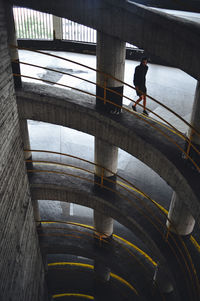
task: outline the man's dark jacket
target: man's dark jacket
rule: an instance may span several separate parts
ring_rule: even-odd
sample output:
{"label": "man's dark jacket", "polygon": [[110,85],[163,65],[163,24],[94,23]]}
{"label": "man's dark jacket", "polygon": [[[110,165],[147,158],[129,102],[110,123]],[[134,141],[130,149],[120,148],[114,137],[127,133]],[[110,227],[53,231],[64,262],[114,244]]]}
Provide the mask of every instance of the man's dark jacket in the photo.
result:
{"label": "man's dark jacket", "polygon": [[148,70],[148,66],[144,65],[141,63],[140,65],[136,66],[134,76],[134,81],[133,81],[135,86],[138,87],[142,88],[145,87],[146,79],[146,74]]}

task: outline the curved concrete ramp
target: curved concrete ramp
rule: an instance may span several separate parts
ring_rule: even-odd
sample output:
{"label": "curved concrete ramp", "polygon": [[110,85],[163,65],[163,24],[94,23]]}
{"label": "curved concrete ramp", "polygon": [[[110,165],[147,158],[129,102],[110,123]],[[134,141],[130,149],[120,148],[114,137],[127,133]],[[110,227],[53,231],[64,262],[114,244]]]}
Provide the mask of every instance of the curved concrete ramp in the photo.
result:
{"label": "curved concrete ramp", "polygon": [[151,54],[160,58],[168,64],[184,71],[199,80],[200,60],[198,61],[200,45],[200,24],[186,20],[176,18],[165,13],[158,12],[144,6],[135,3],[122,0],[107,0],[103,1],[95,0],[86,0],[88,1],[78,0],[69,1],[63,0],[56,1],[42,0],[13,0],[14,5],[26,7],[45,12],[69,19],[81,24],[88,26],[132,44],[144,49]]}
{"label": "curved concrete ramp", "polygon": [[[17,97],[19,112],[21,118],[29,119],[51,123],[68,127],[93,135],[126,151],[146,164],[162,177],[176,192],[181,200],[185,203],[194,218],[198,221],[200,216],[199,189],[200,175],[187,161],[182,158],[181,151],[173,144],[157,131],[152,125],[159,129],[163,128],[154,122],[146,123],[145,120],[138,119],[136,115],[124,112],[119,116],[113,116],[100,113],[95,109],[95,98],[84,96],[79,93],[72,93],[71,91],[53,88],[44,85],[26,84],[22,90],[17,91]],[[184,144],[181,138],[165,129],[164,132],[184,149]]]}
{"label": "curved concrete ramp", "polygon": [[[42,225],[42,227],[39,231],[40,247],[42,248],[42,252],[48,254],[69,254],[89,258],[95,260],[95,259],[102,264],[110,268],[112,272],[127,280],[131,284],[135,291],[129,289],[130,291],[128,300],[139,300],[143,301],[148,300],[147,296],[151,293],[151,284],[154,271],[148,269],[147,263],[140,262],[138,257],[131,256],[125,247],[119,245],[115,240],[105,244],[103,248],[100,248],[97,242],[95,244],[93,236],[89,231],[81,229],[80,228],[78,234],[75,228],[71,226],[64,227],[62,224],[62,228],[58,226],[52,229],[52,225]],[[146,269],[144,269],[144,264],[146,265]],[[133,299],[129,299],[131,295]]]}
{"label": "curved concrete ramp", "polygon": [[[100,193],[96,191],[93,183],[68,176],[64,175],[60,175],[44,172],[46,173],[35,173],[30,176],[30,184],[31,196],[33,200],[52,200],[73,203],[97,210],[103,214],[110,216],[129,229],[147,246],[151,255],[155,261],[161,260],[164,264],[165,260],[155,242],[154,243],[154,238],[159,236],[162,241],[163,236],[163,232],[159,234],[150,221],[145,220],[146,214],[140,211],[142,207],[138,205],[139,210],[135,209],[137,202],[134,198],[127,198],[126,194],[122,194],[121,198],[119,194],[114,195],[110,195],[109,192]],[[121,192],[118,188],[116,192]],[[92,180],[91,175],[88,179]],[[40,164],[40,169],[44,169],[44,167],[42,168]],[[162,226],[165,227],[165,222]],[[148,234],[150,230],[152,233]]]}

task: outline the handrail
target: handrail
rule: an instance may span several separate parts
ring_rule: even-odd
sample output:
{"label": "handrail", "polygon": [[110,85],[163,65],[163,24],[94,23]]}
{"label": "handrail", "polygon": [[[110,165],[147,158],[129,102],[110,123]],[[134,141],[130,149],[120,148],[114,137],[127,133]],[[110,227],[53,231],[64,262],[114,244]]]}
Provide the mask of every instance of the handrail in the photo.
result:
{"label": "handrail", "polygon": [[[22,47],[14,45],[10,45],[11,48],[17,48],[17,49],[30,51],[50,56],[73,63],[86,68],[90,70],[94,71],[112,79],[115,80],[120,83],[127,86],[132,89],[136,90],[136,88],[129,84],[113,76],[98,69],[96,69],[78,62],[65,58],[39,50],[32,49],[30,48]],[[177,117],[189,127],[194,130],[194,131],[200,138],[200,132],[193,126],[178,114],[170,108],[160,102],[154,98],[147,94],[146,95],[146,96],[173,114]],[[152,111],[148,109],[150,111],[153,113]]]}
{"label": "handrail", "polygon": [[[52,262],[48,264],[48,267],[53,267],[53,268],[58,266],[61,267],[65,266],[66,265],[76,266],[85,268],[94,270],[94,265],[82,263],[80,262]],[[118,280],[122,283],[129,287],[131,290],[135,291],[135,289],[128,281],[117,275],[111,272],[110,274],[111,276],[112,277]]]}
{"label": "handrail", "polygon": [[[138,206],[137,206],[130,201],[125,195],[120,192],[118,192],[114,189],[109,188],[103,184],[103,181],[100,182],[102,183],[98,183],[93,180],[77,175],[72,175],[71,173],[61,172],[49,170],[29,170],[29,172],[47,172],[59,174],[63,174],[72,176],[76,177],[80,179],[83,179],[96,184],[102,187],[120,195],[121,196],[129,202],[138,210]],[[165,217],[172,224],[176,232],[176,229],[173,224],[169,219],[166,214],[149,196],[140,190],[134,185],[122,177],[121,177],[117,175],[121,180],[126,182],[139,192],[143,197],[144,195],[146,199],[150,200],[153,204]],[[181,257],[182,257],[190,276],[192,282],[192,278],[190,274],[190,269],[184,255],[177,244],[176,240],[175,240],[171,234],[172,233],[167,233],[171,238],[175,244],[180,253]],[[151,209],[147,208],[145,204],[144,207],[147,211],[149,211],[150,216],[146,214],[142,212],[143,215],[145,215],[145,218],[149,220],[161,235],[163,235],[159,227],[154,223],[150,217],[153,215]],[[195,269],[188,251],[180,235],[178,235],[179,239],[181,242],[185,250],[193,271],[194,273],[195,278],[197,277]],[[136,195],[131,191],[131,192],[125,187],[124,186],[117,183],[119,186],[127,191],[137,199],[141,202],[143,203],[143,200]],[[69,157],[79,159],[84,162],[91,163],[94,167],[95,163],[72,155],[71,155],[70,154]],[[67,164],[49,161],[39,161],[38,162],[42,163],[46,162],[47,163],[56,164],[65,166],[70,164]],[[63,153],[45,151],[41,150],[41,152],[56,154],[67,156],[68,156],[68,154],[61,154]],[[167,239],[167,242],[172,250],[178,261],[179,261],[179,259],[173,250],[173,245],[172,247]],[[158,218],[154,216],[155,220],[157,220],[158,223],[162,225],[162,223]],[[115,182],[105,177],[106,181],[110,182],[115,183]],[[87,172],[92,173],[91,171],[87,171],[86,169],[80,168],[83,172],[83,170]],[[28,162],[37,162],[37,161],[27,160],[25,161]],[[38,152],[38,150],[25,150],[28,151],[34,151]],[[115,174],[112,172],[105,168],[108,171],[112,173],[110,174]],[[104,168],[98,164],[96,165]],[[141,210],[139,207],[139,212],[141,212]],[[74,167],[71,164],[70,167]],[[74,168],[78,168],[80,167],[76,167]],[[103,174],[102,177],[104,177]],[[166,227],[166,225],[163,226]],[[197,281],[198,283],[198,278]]]}
{"label": "handrail", "polygon": [[[116,191],[112,189],[93,181],[83,177],[79,176],[75,176],[75,175],[63,172],[54,171],[50,170],[28,170],[28,172],[32,172],[39,173],[37,172],[52,173],[66,175],[75,177],[95,184],[100,186],[113,192],[115,192]],[[169,235],[175,244],[178,249],[179,249],[180,255],[183,259],[183,261],[186,267],[186,269],[188,272],[192,287],[193,287],[195,293],[194,284],[192,280],[192,275],[186,259],[183,253],[178,246],[176,241],[173,237],[171,233],[169,233]],[[177,262],[179,262],[180,267],[183,273],[187,283],[188,283],[187,277],[186,276],[186,272],[184,268],[182,262],[181,264],[179,256],[176,253],[172,244],[167,240],[166,242],[169,246],[175,257]],[[146,218],[152,223],[161,236],[163,236],[163,234],[158,226],[153,222],[149,216],[145,214]],[[193,268],[193,266],[192,265],[193,274],[196,279],[197,277],[196,272]],[[126,198],[120,194],[124,199],[129,200]],[[183,243],[182,238],[180,238],[182,243]],[[100,239],[102,240],[101,236],[100,234]],[[190,287],[189,283],[188,286],[189,287]],[[135,205],[132,206],[136,207]],[[26,161],[29,162],[29,160]]]}
{"label": "handrail", "polygon": [[[43,224],[57,224],[70,225],[81,228],[86,229],[92,232],[92,234],[80,230],[74,229],[70,229],[62,227],[48,227],[47,230],[62,230],[66,231],[66,230],[84,235],[90,237],[99,239],[99,243],[111,244],[111,242],[103,238],[100,238],[100,236],[96,236],[95,229],[95,228],[90,226],[77,223],[60,221],[38,220],[35,222]],[[128,251],[129,255],[134,258],[134,260],[138,262],[139,266],[140,264],[144,270],[150,275],[151,275],[151,273],[144,264],[137,257],[128,247],[124,247],[124,244],[121,242],[117,240],[120,239],[126,244],[130,246],[137,251],[140,255],[144,256],[144,258],[148,260],[151,265],[151,269],[152,267],[154,269],[157,265],[155,261],[147,254],[135,245],[114,234],[113,237],[114,241],[122,247],[126,251]],[[78,236],[71,234],[63,234],[66,236],[72,236],[76,238]],[[47,234],[42,232],[42,233],[38,235],[42,236],[47,236]],[[37,229],[40,230],[40,228]],[[50,236],[52,235],[51,233]],[[119,239],[114,239],[117,238]]]}
{"label": "handrail", "polygon": [[[137,246],[123,238],[115,234],[113,234],[113,236],[116,240],[117,241],[119,240],[123,242],[124,244],[129,246],[134,249],[148,260],[152,265],[152,266],[156,267],[157,265],[157,263],[146,253]],[[92,226],[75,222],[67,221],[53,220],[37,220],[36,223],[48,224],[52,223],[53,224],[64,224],[76,226],[83,228],[88,229],[94,232],[95,235],[95,228]],[[103,234],[102,232],[101,234]],[[122,244],[121,242],[120,244]]]}
{"label": "handrail", "polygon": [[[169,122],[162,117],[152,111],[148,109],[150,112],[159,118],[176,131],[174,133],[178,135],[184,140],[188,143],[188,147],[186,151],[181,147],[174,143],[173,139],[168,139],[178,147],[184,155],[184,159],[189,159],[196,168],[200,173],[200,167],[189,154],[191,146],[197,154],[200,155],[200,151],[196,147],[191,141],[191,139],[187,137]],[[89,83],[94,84],[104,89],[104,93],[106,90],[125,98],[133,102],[135,102],[130,98],[126,96],[121,94],[118,92],[104,86],[99,85],[93,82],[77,76],[61,71],[50,68],[39,66],[40,65],[31,64],[24,62],[20,63],[28,65],[35,67],[63,74],[84,80]],[[134,87],[121,81],[110,75],[98,70],[80,63],[55,55],[36,50],[33,50],[26,48],[14,46],[10,46],[12,47],[32,51],[42,54],[49,55],[61,59],[65,60],[84,67],[93,70],[93,71],[102,73],[104,76],[112,78],[117,81],[134,89]],[[60,86],[67,87],[86,94],[97,97],[97,98],[113,105],[117,107],[122,108],[114,103],[106,99],[89,92],[67,85],[61,84],[46,80],[24,75],[14,74],[14,76],[19,76],[45,82],[47,83],[56,84]],[[151,100],[155,101],[167,109],[167,107],[151,97],[147,95]],[[189,125],[186,121],[185,123],[192,128],[193,132],[200,136],[200,134],[194,129],[193,131],[193,126]],[[168,108],[171,112],[184,121],[184,119],[170,109]],[[122,109],[134,114],[138,119],[138,114],[135,114],[124,107]],[[147,119],[139,117],[144,121]],[[148,123],[150,126],[154,126],[152,124]],[[160,125],[165,127],[165,125],[161,124]],[[153,127],[157,130],[159,128]],[[168,131],[171,129],[167,127]],[[142,107],[139,103],[138,105]],[[163,135],[166,137],[166,134]],[[152,121],[156,122],[155,120]]]}
{"label": "handrail", "polygon": [[[185,157],[189,159],[199,172],[200,172],[200,167],[186,151],[172,138],[159,128],[148,121],[149,120],[142,115],[136,114],[135,114],[127,109],[128,108],[123,107],[123,110],[130,113],[130,114],[134,114],[135,117],[139,119],[141,119],[146,123],[155,129],[159,132],[175,145],[185,156]],[[77,91],[80,92],[96,97],[101,100],[104,101],[104,98],[99,96],[95,96],[97,95],[87,91],[85,91],[81,89],[69,86],[64,84],[57,83],[55,84],[63,87],[67,87]],[[56,83],[48,80],[40,79],[31,76],[16,74],[15,73],[12,75],[19,77],[23,77],[31,79],[34,79],[38,81],[42,81],[48,83],[54,84]],[[113,102],[107,99],[106,102],[116,106],[117,107],[121,109],[121,106],[116,104]],[[168,130],[170,129],[168,128],[167,128]],[[200,154],[200,153],[198,150],[199,154]],[[192,142],[191,145],[192,147]]]}
{"label": "handrail", "polygon": [[[129,97],[120,93],[105,86],[105,83],[103,86],[98,84],[97,83],[87,79],[85,79],[76,75],[72,74],[66,72],[51,68],[25,62],[20,61],[20,64],[22,64],[34,67],[39,68],[50,71],[70,76],[75,78],[80,79],[84,81],[97,86],[104,89],[104,94],[105,94],[105,91],[107,91],[111,92],[128,100],[132,102],[136,102]],[[160,119],[169,126],[176,131],[174,132],[177,133],[183,140],[187,141],[189,146],[192,147],[200,156],[200,151],[193,145],[190,139],[181,132],[169,122],[165,119],[153,111],[149,109],[148,109],[150,112]],[[19,62],[16,60],[12,60],[12,62]],[[104,96],[104,104],[106,99],[105,95]],[[141,107],[143,106],[139,103],[138,105]],[[86,93],[84,92],[86,91],[82,90],[83,93]],[[164,126],[162,123],[161,126]],[[43,79],[40,81],[44,81]],[[134,87],[131,88],[135,89]],[[73,89],[73,87],[70,88]],[[97,96],[96,96],[97,98],[99,97]]]}

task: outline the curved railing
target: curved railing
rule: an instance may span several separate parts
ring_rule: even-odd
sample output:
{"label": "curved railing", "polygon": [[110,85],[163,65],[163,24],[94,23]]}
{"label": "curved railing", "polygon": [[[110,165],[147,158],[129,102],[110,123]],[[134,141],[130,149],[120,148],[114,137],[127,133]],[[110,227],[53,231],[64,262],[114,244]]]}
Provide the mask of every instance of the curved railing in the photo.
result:
{"label": "curved railing", "polygon": [[[48,53],[42,51],[25,48],[21,47],[11,46],[22,50],[26,50],[52,57],[66,61],[88,69],[97,73],[101,73],[104,77],[104,86],[99,85],[94,82],[72,74],[54,69],[40,66],[36,64],[29,63],[20,61],[20,64],[28,65],[29,66],[39,68],[50,71],[73,77],[81,80],[104,89],[104,97],[101,97],[95,94],[72,86],[34,77],[22,74],[14,74],[14,76],[18,76],[26,78],[44,82],[48,84],[55,84],[61,87],[69,88],[74,90],[97,98],[101,100],[104,104],[108,103],[133,115],[137,118],[142,120],[157,131],[163,136],[177,147],[184,155],[185,159],[189,159],[196,169],[200,172],[199,159],[198,161],[189,155],[191,147],[197,155],[200,156],[200,152],[197,148],[192,142],[190,138],[186,137],[182,132],[165,119],[154,112],[148,108],[147,108],[151,113],[163,122],[159,122],[154,119],[149,117],[145,117],[143,114],[139,114],[131,111],[127,108],[125,106],[121,106],[106,98],[106,91],[108,91],[132,102],[135,103],[133,99],[125,95],[119,93],[107,87],[106,83],[108,78],[110,78],[116,81],[120,84],[132,89],[135,90],[133,86],[126,83],[112,76],[94,68],[85,65],[81,63],[76,62],[72,60]],[[171,109],[154,98],[148,95],[145,95],[150,99],[171,113],[180,120],[191,129],[191,133],[196,135],[200,137],[200,132],[196,129],[189,123],[183,118]],[[172,132],[186,142],[185,149],[169,134]],[[139,102],[138,106],[143,107]]]}
{"label": "curved railing", "polygon": [[[89,264],[87,264],[76,262],[52,262],[48,264],[48,267],[55,268],[60,267],[62,268],[66,266],[78,267],[87,269],[92,270],[94,270],[94,266]],[[126,286],[133,291],[134,291],[135,294],[138,295],[138,293],[136,289],[126,280],[123,278],[119,276],[114,273],[113,274],[111,271],[110,276],[115,279],[121,283]]]}
{"label": "curved railing", "polygon": [[[188,285],[188,292],[192,288],[192,292],[191,298],[195,299],[197,295],[199,296],[200,289],[197,274],[189,252],[181,236],[177,232],[178,243],[174,236],[166,226],[166,220],[168,220],[176,232],[176,228],[168,217],[166,212],[161,207],[158,203],[151,198],[132,183],[124,178],[114,173],[108,169],[98,164],[72,155],[42,150],[25,150],[28,152],[48,153],[54,155],[58,155],[67,158],[75,159],[81,162],[82,166],[79,166],[72,164],[53,161],[41,160],[26,160],[27,163],[48,165],[48,169],[42,168],[38,169],[34,168],[27,171],[30,173],[51,173],[59,175],[64,175],[76,178],[91,183],[114,193],[124,200],[128,201],[138,213],[142,214],[145,219],[152,225],[166,243],[173,254],[175,259],[179,264],[181,270]],[[102,170],[99,183],[94,179],[94,166],[100,167]],[[116,182],[104,176],[104,171],[108,171],[112,175],[116,176]],[[56,170],[52,168],[52,166],[59,166],[65,169],[63,170]],[[116,188],[107,187],[106,183],[116,184]],[[155,215],[155,211],[150,206],[152,205],[159,212],[159,216]],[[71,173],[74,170],[78,170],[80,174]],[[166,217],[165,218],[164,224],[162,220],[162,216]],[[66,172],[66,169],[70,169],[70,172]],[[89,170],[87,165],[91,166]],[[86,163],[86,167],[82,165]],[[180,249],[179,243],[182,245]],[[101,232],[99,235],[101,239]],[[90,177],[84,175],[90,175]],[[51,169],[49,169],[50,165]]]}
{"label": "curved railing", "polygon": [[[57,232],[53,232],[47,233],[42,230],[40,233],[40,227],[38,228],[39,236],[57,237],[60,236],[64,238],[72,237],[77,239],[84,239],[82,235],[87,237],[99,239],[99,246],[101,247],[102,244],[111,245],[111,241],[106,240],[105,238],[101,238],[97,235],[94,227],[88,225],[84,225],[79,223],[59,221],[36,220],[36,222],[42,225],[48,224],[52,224],[57,225],[56,227],[47,227],[47,230],[54,230]],[[157,263],[147,254],[138,247],[132,243],[117,235],[113,233],[113,239],[120,247],[126,251],[131,258],[133,258],[142,269],[150,278],[152,275],[152,268],[151,271],[146,266],[132,251],[132,249],[136,251],[138,255],[142,255],[149,262],[153,269],[157,267]],[[137,295],[139,294],[136,288],[130,283],[126,280],[112,273],[111,272],[111,276],[114,277],[127,286]],[[83,230],[72,229],[68,229],[65,227],[57,227],[59,225],[67,225],[74,226],[78,228],[82,228]],[[163,295],[156,283],[155,282],[155,287],[158,291],[162,300],[166,300]],[[64,234],[56,233],[60,230],[64,230]],[[85,232],[84,229],[91,231],[91,233]],[[66,232],[69,230],[70,234]],[[60,265],[64,265],[61,262]]]}

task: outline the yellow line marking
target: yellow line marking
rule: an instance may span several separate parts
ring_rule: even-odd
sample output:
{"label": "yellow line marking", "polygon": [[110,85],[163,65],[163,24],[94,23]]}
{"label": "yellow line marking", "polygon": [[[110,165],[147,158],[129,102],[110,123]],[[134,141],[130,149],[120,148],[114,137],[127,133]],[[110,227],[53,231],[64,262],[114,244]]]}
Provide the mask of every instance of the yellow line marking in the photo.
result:
{"label": "yellow line marking", "polygon": [[157,266],[157,263],[147,254],[135,245],[126,240],[125,239],[114,234],[113,235],[114,237],[119,239],[120,240],[124,242],[128,245],[135,249],[136,250],[141,254],[155,266]]}
{"label": "yellow line marking", "polygon": [[[117,236],[118,235],[113,234],[113,236],[123,241],[127,244],[131,246],[144,256],[155,266],[157,266],[157,264],[151,257],[136,246],[128,241],[122,238]],[[135,188],[132,187],[120,181],[117,181],[117,183],[121,184],[121,185],[126,187],[132,190],[137,192],[141,195],[145,197],[147,197],[143,193]],[[200,251],[200,245],[191,234],[190,239],[190,240],[193,244],[199,253]],[[151,199],[153,203],[157,205],[165,214],[168,214],[168,210],[167,210],[161,205],[155,201],[156,200]],[[78,226],[83,226],[89,229],[93,229],[95,228],[91,226],[78,223],[71,223]],[[48,223],[59,223],[57,222],[42,222],[43,224]]]}
{"label": "yellow line marking", "polygon": [[62,294],[56,294],[52,296],[53,299],[67,296],[68,297],[72,296],[79,297],[87,299],[94,300],[94,297],[89,295],[74,293],[64,293]]}
{"label": "yellow line marking", "polygon": [[113,273],[110,273],[111,277],[112,277],[123,283],[129,287],[130,289],[134,291],[136,295],[139,295],[136,289],[128,282],[124,279],[117,275]]}
{"label": "yellow line marking", "polygon": [[[78,266],[91,269],[94,270],[94,266],[92,265],[80,263],[72,262],[56,262],[52,263],[49,263],[48,266],[66,266],[64,265]],[[110,275],[112,277],[116,279],[127,286],[132,290],[134,291],[137,296],[138,294],[137,290],[131,285],[131,284],[121,277],[111,272]]]}
{"label": "yellow line marking", "polygon": [[[114,237],[122,241],[128,245],[130,246],[141,254],[149,261],[155,266],[157,266],[157,264],[150,256],[135,245],[127,240],[115,234],[113,234],[113,238]],[[94,230],[94,227],[92,226],[87,225],[78,223],[72,223],[68,222],[68,224],[76,225],[78,226],[82,226],[86,228]],[[42,222],[42,224],[59,223],[55,221],[56,222],[52,221],[54,222]]]}
{"label": "yellow line marking", "polygon": [[190,237],[190,241],[191,241],[198,251],[199,253],[200,251],[200,246],[192,235]]}
{"label": "yellow line marking", "polygon": [[[128,185],[123,182],[117,180],[117,184],[118,183],[123,186],[129,188],[129,189],[134,191],[138,193],[144,197],[146,198],[146,195],[141,191],[135,188]],[[167,214],[168,214],[168,212],[165,208],[155,201],[156,200],[151,199],[152,202],[158,206],[161,210]]]}
{"label": "yellow line marking", "polygon": [[[117,181],[117,183],[121,184],[121,185],[126,187],[132,190],[137,192],[141,195],[145,197],[145,196],[142,192],[137,189],[130,186],[120,181]],[[190,239],[190,240],[196,248],[199,253],[200,251],[200,246],[193,236],[191,234]],[[155,201],[156,200],[151,199],[153,203],[155,203],[164,213],[168,215],[168,210],[167,210],[161,205]],[[148,256],[146,253],[145,254]]]}
{"label": "yellow line marking", "polygon": [[94,266],[89,264],[78,263],[74,262],[54,262],[52,263],[48,263],[48,266],[63,266],[68,265],[75,266],[86,267],[84,268],[94,269]]}

